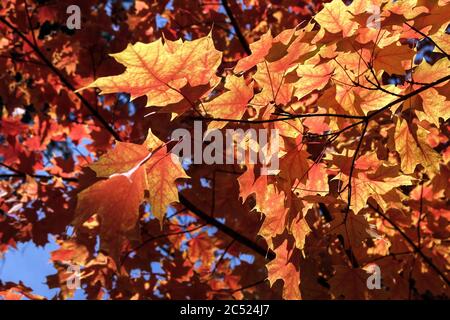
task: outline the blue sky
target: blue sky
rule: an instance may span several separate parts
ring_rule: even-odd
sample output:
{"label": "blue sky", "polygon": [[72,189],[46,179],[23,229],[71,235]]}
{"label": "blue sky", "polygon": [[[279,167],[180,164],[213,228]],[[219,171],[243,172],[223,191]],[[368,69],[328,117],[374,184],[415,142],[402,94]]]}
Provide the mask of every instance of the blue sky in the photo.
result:
{"label": "blue sky", "polygon": [[[10,248],[0,260],[0,279],[4,282],[12,281],[16,283],[23,282],[23,284],[33,289],[33,293],[41,295],[50,299],[58,293],[58,289],[49,289],[46,283],[46,276],[57,273],[50,260],[50,252],[57,249],[58,245],[52,240],[43,247],[37,247],[31,242],[17,244],[17,249]],[[74,299],[83,299],[85,294],[79,289],[75,294]]]}

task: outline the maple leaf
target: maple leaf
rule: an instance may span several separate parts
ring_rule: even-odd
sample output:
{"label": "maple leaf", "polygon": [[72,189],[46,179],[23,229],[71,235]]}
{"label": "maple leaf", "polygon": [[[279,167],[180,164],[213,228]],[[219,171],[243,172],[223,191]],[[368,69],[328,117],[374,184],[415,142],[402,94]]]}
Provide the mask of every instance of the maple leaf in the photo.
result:
{"label": "maple leaf", "polygon": [[421,135],[413,136],[406,121],[401,121],[396,125],[395,138],[396,147],[401,159],[401,168],[404,173],[412,173],[418,164],[420,164],[428,171],[435,172],[439,170],[439,165],[440,157],[431,147],[424,142],[424,131]]}
{"label": "maple leaf", "polygon": [[326,3],[323,8],[314,18],[321,26],[331,33],[337,33],[342,32],[344,37],[349,37],[353,35],[358,25],[352,21],[352,16],[347,7],[342,1],[336,1],[336,0],[329,3]]}
{"label": "maple leaf", "polygon": [[356,91],[357,98],[356,104],[363,110],[364,114],[368,114],[371,111],[377,110],[382,106],[386,105],[391,102],[397,98],[393,95],[394,94],[398,94],[401,90],[393,85],[387,85],[382,87],[387,91],[375,90],[360,90]]}
{"label": "maple leaf", "polygon": [[320,163],[318,164],[312,164],[307,173],[308,178],[305,183],[299,183],[294,189],[300,196],[320,194],[321,195],[325,195],[329,192],[328,177],[327,172],[324,163]]}
{"label": "maple leaf", "polygon": [[256,200],[255,206],[254,208],[265,216],[264,221],[258,233],[260,235],[265,238],[269,245],[272,246],[272,238],[279,234],[283,233],[286,227],[286,222],[288,209],[285,206],[285,196],[283,191],[277,191],[274,185],[267,183],[267,179],[264,177],[260,177],[255,180],[253,169],[249,168],[245,173],[238,178],[239,186],[240,184],[240,193],[243,203],[251,194],[255,194]]}
{"label": "maple leaf", "polygon": [[[306,55],[316,49],[317,49],[317,46],[310,44],[306,38],[306,34],[314,28],[314,24],[310,23],[302,29],[297,28],[285,30],[274,39],[274,43],[270,52],[266,59],[270,64],[271,71],[276,72],[289,72],[291,68],[295,68],[300,63],[304,60]],[[316,64],[312,60],[311,63]]]}
{"label": "maple leaf", "polygon": [[280,176],[288,181],[294,182],[297,178],[301,183],[306,181],[308,171],[311,165],[311,161],[307,160],[310,154],[300,146],[286,154],[280,161]]}
{"label": "maple leaf", "polygon": [[280,246],[275,249],[276,258],[267,264],[266,266],[268,274],[268,279],[271,286],[279,279],[282,279],[284,283],[283,290],[283,298],[291,300],[297,299],[301,299],[300,288],[299,290],[300,280],[300,272],[296,268],[294,264],[290,260],[293,251],[288,249],[288,242],[286,239]]}
{"label": "maple leaf", "polygon": [[416,110],[417,115],[420,120],[425,119],[439,127],[439,118],[446,120],[450,117],[450,103],[445,96],[439,94],[437,90],[433,88],[432,88],[420,93],[420,97],[422,98],[424,113]]}
{"label": "maple leaf", "polygon": [[187,84],[194,86],[210,83],[214,85],[217,81],[215,71],[221,61],[222,54],[215,49],[210,35],[191,41],[183,42],[182,40],[174,41],[166,40],[164,45],[161,39],[147,44],[139,42],[133,45],[128,45],[124,51],[110,55],[126,67],[125,73],[119,75],[99,78],[87,87],[97,87],[101,89],[103,94],[121,92],[126,92],[130,94],[132,100],[143,95],[147,96],[147,105],[160,106],[178,102],[185,97],[179,91]]}
{"label": "maple leaf", "polygon": [[79,193],[76,210],[76,216],[73,222],[75,227],[80,228],[85,221],[90,217],[95,214],[99,217],[100,223],[100,235],[102,239],[101,245],[104,250],[110,252],[110,255],[117,261],[119,260],[120,246],[120,242],[128,233],[132,232],[139,218],[139,207],[144,198],[145,182],[144,168],[140,167],[129,177],[122,174],[113,176],[105,180],[100,181]]}
{"label": "maple leaf", "polygon": [[96,162],[90,165],[89,167],[96,172],[98,177],[108,177],[114,174],[121,173],[125,173],[137,166],[142,161],[147,157],[150,153],[146,146],[118,141],[114,149],[113,149],[103,156]]}
{"label": "maple leaf", "polygon": [[162,223],[165,214],[169,205],[179,200],[178,195],[178,190],[174,180],[181,178],[188,178],[177,157],[171,153],[167,153],[166,148],[162,148],[153,155],[145,166],[149,195],[149,200],[152,212],[157,219]]}
{"label": "maple leaf", "polygon": [[285,206],[284,202],[285,196],[283,191],[278,192],[273,185],[267,185],[265,189],[264,196],[257,191],[256,200],[256,204],[255,208],[265,216],[264,221],[258,233],[259,235],[263,236],[271,247],[273,247],[272,238],[279,234],[283,233],[286,227],[286,222],[288,209]]}
{"label": "maple leaf", "polygon": [[295,91],[294,95],[299,99],[303,98],[305,96],[315,90],[321,90],[328,82],[332,74],[334,69],[330,65],[325,63],[316,66],[312,65],[301,65],[297,67],[297,73],[300,78],[295,86]]}
{"label": "maple leaf", "polygon": [[295,239],[295,245],[297,249],[303,250],[304,249],[307,235],[312,231],[307,222],[305,218],[301,219],[298,219],[292,223],[290,229]]}
{"label": "maple leaf", "polygon": [[276,70],[278,66],[266,61],[257,64],[257,71],[252,78],[261,86],[262,90],[259,94],[255,95],[255,98],[259,97],[257,101],[252,101],[252,103],[256,102],[264,105],[268,102],[274,101],[277,104],[287,104],[291,101],[294,90],[294,83],[287,80],[286,70]]}
{"label": "maple leaf", "polygon": [[407,19],[409,19],[413,18],[422,12],[426,12],[426,8],[422,6],[418,6],[417,0],[403,0],[405,1],[400,1],[392,3],[387,3],[384,9],[400,15],[404,15]]}
{"label": "maple leaf", "polygon": [[[247,85],[243,77],[230,76],[226,78],[225,87],[228,91],[208,102],[203,103],[203,107],[206,111],[208,115],[214,118],[235,119],[241,119],[247,109],[247,104],[253,96],[253,85]],[[219,129],[226,125],[226,122],[216,122],[209,123],[208,129]]]}
{"label": "maple leaf", "polygon": [[364,241],[370,237],[369,231],[370,227],[364,215],[358,215],[351,213],[345,214],[341,212],[336,213],[337,217],[330,223],[330,229],[333,234],[340,235],[344,238],[344,244],[345,248],[354,248],[363,245]]}
{"label": "maple leaf", "polygon": [[335,275],[329,280],[331,286],[331,290],[336,298],[344,297],[348,299],[354,300],[365,299],[367,298],[367,285],[366,283],[368,275],[364,270],[357,268],[350,268],[344,265],[338,265],[334,267],[336,271]]}
{"label": "maple leaf", "polygon": [[405,45],[398,46],[396,43],[390,45],[375,52],[374,61],[374,67],[376,71],[383,70],[391,74],[396,74],[401,75],[405,73],[405,69],[408,69],[415,54],[415,51],[409,48],[409,46]]}
{"label": "maple leaf", "polygon": [[[431,37],[436,44],[446,52],[450,52],[450,38],[449,40],[448,35],[446,32],[446,28],[447,28],[444,24],[435,34],[431,35]],[[439,50],[436,46],[434,49],[435,53]]]}
{"label": "maple leaf", "polygon": [[[73,224],[79,228],[90,217],[95,214],[100,218],[100,234],[102,238],[102,247],[109,252],[117,262],[121,243],[125,236],[133,233],[139,217],[139,208],[144,199],[145,190],[149,190],[149,200],[154,215],[162,224],[164,215],[169,204],[178,201],[178,192],[175,180],[179,178],[187,178],[176,156],[172,153],[168,153],[165,146],[161,148],[161,141],[149,131],[146,139],[142,145],[118,142],[116,147],[104,155],[94,164],[89,167],[96,172],[98,177],[107,177],[78,194],[78,199],[75,218]],[[148,150],[154,150],[153,154]]]}
{"label": "maple leaf", "polygon": [[[376,172],[372,174],[370,173],[359,172],[352,177],[352,183],[351,206],[352,210],[357,213],[364,208],[369,197],[373,197],[379,204],[386,204],[382,197],[383,196],[393,189],[403,185],[411,185],[413,179],[411,176],[403,175],[398,175],[398,167],[392,167],[380,166]],[[348,181],[348,177],[344,173],[341,178],[346,182]]]}
{"label": "maple leaf", "polygon": [[[413,76],[414,81],[420,83],[431,83],[437,80],[446,76],[450,73],[450,62],[446,59],[441,59],[432,65],[428,64],[424,59],[414,71]],[[441,84],[440,87],[445,84]]]}
{"label": "maple leaf", "polygon": [[268,53],[272,45],[273,38],[270,30],[263,34],[259,40],[250,44],[250,47],[252,54],[249,56],[239,60],[234,70],[237,73],[243,72],[249,70],[263,60]]}
{"label": "maple leaf", "polygon": [[348,77],[345,72],[339,68],[335,70],[333,78],[336,82],[335,86],[328,89],[324,91],[318,101],[319,104],[329,110],[333,113],[343,112],[350,115],[359,115],[363,113],[360,107],[355,104],[355,91],[352,84],[348,84]]}
{"label": "maple leaf", "polygon": [[88,258],[89,252],[85,246],[78,243],[74,241],[66,241],[61,243],[61,247],[56,250],[51,252],[51,261],[58,261],[65,262],[69,261],[73,263],[84,265]]}
{"label": "maple leaf", "polygon": [[44,297],[33,293],[32,289],[26,286],[20,281],[18,285],[12,282],[6,282],[3,286],[3,283],[0,287],[0,297],[6,300],[20,300],[25,297],[30,300],[44,300]]}
{"label": "maple leaf", "polygon": [[255,177],[254,170],[253,166],[249,166],[245,172],[237,178],[239,184],[239,188],[240,190],[239,195],[242,199],[242,202],[246,202],[244,201],[252,194],[256,192],[255,187],[254,189]]}

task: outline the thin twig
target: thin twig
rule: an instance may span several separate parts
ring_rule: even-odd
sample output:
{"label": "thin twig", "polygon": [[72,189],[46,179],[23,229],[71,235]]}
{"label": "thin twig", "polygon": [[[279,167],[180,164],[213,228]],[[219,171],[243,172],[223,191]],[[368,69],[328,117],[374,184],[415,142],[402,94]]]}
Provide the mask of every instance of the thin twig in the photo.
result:
{"label": "thin twig", "polygon": [[448,58],[446,59],[450,59],[450,55],[443,50],[433,39],[425,34],[424,33],[413,26],[406,22],[404,22],[406,25],[419,34],[423,36],[423,37],[427,39],[437,48]]}
{"label": "thin twig", "polygon": [[231,23],[232,24],[239,41],[247,55],[251,55],[251,51],[249,45],[242,32],[240,28],[239,24],[234,16],[232,11],[227,0],[222,0],[222,4],[225,10],[225,11],[229,18]]}

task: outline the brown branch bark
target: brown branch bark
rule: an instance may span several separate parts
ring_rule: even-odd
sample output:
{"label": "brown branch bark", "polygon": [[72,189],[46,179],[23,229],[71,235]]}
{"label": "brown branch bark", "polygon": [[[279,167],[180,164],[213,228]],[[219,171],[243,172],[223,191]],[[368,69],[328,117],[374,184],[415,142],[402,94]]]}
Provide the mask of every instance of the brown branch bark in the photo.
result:
{"label": "brown branch bark", "polygon": [[76,92],[76,89],[66,77],[62,73],[59,69],[54,66],[52,62],[48,59],[36,45],[31,41],[18,29],[8,21],[2,16],[0,16],[0,21],[11,29],[15,33],[25,42],[31,47],[36,54],[45,64],[60,80],[63,84],[79,98],[82,103],[90,112],[99,123],[117,140],[120,141],[122,140],[119,135],[110,125],[100,114],[80,93]]}
{"label": "brown branch bark", "polygon": [[222,0],[222,4],[228,16],[237,36],[239,41],[247,55],[251,55],[251,51],[249,45],[249,44],[245,38],[240,28],[239,24],[234,16],[229,4],[227,0]]}
{"label": "brown branch bark", "polygon": [[200,210],[185,197],[179,192],[179,197],[180,203],[184,206],[190,211],[209,224],[214,226],[218,228],[222,232],[226,234],[248,248],[269,260],[275,259],[275,254],[272,250],[263,248],[250,239],[244,236],[237,232],[233,229],[220,222],[214,218]]}
{"label": "brown branch bark", "polygon": [[345,223],[347,216],[348,213],[350,209],[351,204],[352,188],[352,177],[355,166],[356,161],[358,157],[359,152],[361,148],[364,137],[368,126],[368,122],[364,120],[364,124],[362,132],[360,136],[358,144],[353,157],[351,165],[349,174],[348,189],[348,193],[347,208],[344,220],[344,224]]}
{"label": "brown branch bark", "polygon": [[350,119],[357,119],[361,120],[366,118],[364,116],[348,115],[340,114],[324,113],[319,114],[294,114],[288,115],[284,117],[269,119],[257,120],[235,119],[220,118],[202,117],[193,117],[194,120],[203,120],[221,122],[244,123],[255,124],[270,123],[274,122],[290,120],[299,118],[322,117],[332,117]]}
{"label": "brown branch bark", "polygon": [[29,176],[33,178],[38,179],[49,180],[56,177],[68,182],[78,182],[78,179],[73,177],[64,177],[56,175],[52,175],[32,174],[28,174],[17,170],[3,163],[0,163],[0,166],[2,166],[15,173],[11,174],[0,174],[0,179],[3,178],[7,178],[5,179],[12,178],[26,178],[26,176]]}

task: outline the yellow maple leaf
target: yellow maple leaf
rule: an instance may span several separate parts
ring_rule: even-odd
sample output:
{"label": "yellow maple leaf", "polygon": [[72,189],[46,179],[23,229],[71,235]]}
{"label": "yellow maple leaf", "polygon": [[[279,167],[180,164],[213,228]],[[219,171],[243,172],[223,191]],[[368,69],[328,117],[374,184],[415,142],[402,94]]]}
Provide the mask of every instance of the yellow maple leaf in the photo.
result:
{"label": "yellow maple leaf", "polygon": [[435,172],[439,170],[439,164],[440,158],[439,154],[432,149],[425,141],[425,137],[426,133],[418,127],[418,135],[416,138],[410,131],[406,121],[401,121],[396,125],[395,138],[395,147],[400,156],[401,162],[401,168],[404,173],[413,173],[417,165],[420,164],[429,172]]}
{"label": "yellow maple leaf", "polygon": [[[447,59],[441,59],[432,65],[428,64],[424,59],[422,62],[415,70],[413,74],[413,79],[415,82],[428,84],[433,82],[444,77],[448,76],[450,72],[450,61]],[[442,86],[446,83],[442,83],[437,86]]]}
{"label": "yellow maple leaf", "polygon": [[269,29],[265,34],[262,35],[258,41],[254,42],[249,45],[252,53],[250,56],[240,59],[237,64],[234,70],[237,74],[238,73],[246,71],[250,69],[263,60],[265,56],[269,53],[269,51],[272,46],[273,38]]}
{"label": "yellow maple leaf", "polygon": [[293,264],[290,260],[292,254],[292,250],[288,250],[288,242],[286,239],[280,246],[275,249],[276,258],[269,262],[266,266],[268,273],[268,279],[271,286],[279,279],[282,279],[284,283],[283,290],[283,298],[290,300],[297,299],[301,299],[301,295],[299,287],[300,281],[300,273]]}
{"label": "yellow maple leaf", "polygon": [[153,214],[162,224],[164,216],[169,205],[179,201],[178,190],[175,180],[182,178],[188,178],[177,157],[173,153],[168,153],[165,147],[156,152],[145,165],[145,168],[149,193],[149,201],[151,206],[151,210]]}
{"label": "yellow maple leaf", "polygon": [[348,37],[352,36],[355,32],[357,28],[357,24],[352,20],[352,16],[347,7],[341,0],[336,0],[329,3],[326,3],[323,8],[314,18],[321,26],[331,33],[337,33],[342,32],[344,37]]}
{"label": "yellow maple leaf", "polygon": [[221,61],[222,54],[215,49],[210,33],[208,36],[191,41],[167,41],[163,44],[162,39],[146,44],[139,42],[133,45],[129,44],[124,51],[110,55],[127,68],[125,72],[119,75],[104,77],[99,78],[88,86],[101,88],[101,94],[121,92],[129,93],[132,100],[145,95],[147,99],[147,105],[158,106],[163,106],[181,101],[184,97],[179,90],[189,83],[192,87],[217,82],[216,70]]}
{"label": "yellow maple leaf", "polygon": [[439,128],[439,118],[443,118],[445,122],[450,116],[450,101],[444,96],[439,94],[438,90],[431,88],[427,90],[420,93],[420,97],[422,98],[422,105],[425,112],[416,111],[417,115],[420,120],[424,119],[434,124]]}
{"label": "yellow maple leaf", "polygon": [[[241,119],[247,109],[247,105],[249,101],[253,96],[253,84],[247,85],[244,78],[232,75],[226,78],[225,87],[228,91],[227,91],[210,101],[202,104],[207,114],[214,118],[237,119]],[[228,122],[213,122],[208,125],[209,130],[214,128],[219,129],[225,126]]]}
{"label": "yellow maple leaf", "polygon": [[334,68],[328,64],[324,63],[316,66],[307,64],[305,65],[299,65],[297,69],[297,73],[300,78],[295,85],[295,91],[294,95],[299,99],[316,90],[320,90],[326,86],[332,74],[333,74]]}

